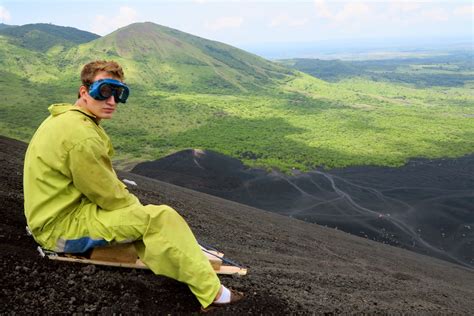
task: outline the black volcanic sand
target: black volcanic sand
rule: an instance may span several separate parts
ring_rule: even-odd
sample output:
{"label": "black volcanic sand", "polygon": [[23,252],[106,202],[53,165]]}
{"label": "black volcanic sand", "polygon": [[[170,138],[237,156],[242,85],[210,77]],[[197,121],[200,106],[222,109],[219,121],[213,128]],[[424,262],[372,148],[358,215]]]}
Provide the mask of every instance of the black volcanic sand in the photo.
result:
{"label": "black volcanic sand", "polygon": [[[240,314],[341,313],[355,313],[470,314],[474,308],[474,271],[451,263],[348,234],[343,232],[257,209],[133,174],[119,173],[120,177],[136,181],[139,187],[132,189],[144,203],[165,203],[171,205],[184,216],[200,240],[218,247],[233,259],[245,264],[250,270],[246,277],[221,277],[226,285],[245,292],[247,298],[239,304],[221,309],[217,314]],[[1,269],[0,314],[43,314],[74,313],[160,314],[197,313],[199,304],[185,285],[163,277],[153,275],[150,271],[124,269],[49,261],[38,256],[32,239],[26,235],[21,185],[23,156],[26,144],[0,137],[0,159],[2,170],[0,177],[1,215],[0,232],[0,265]]]}
{"label": "black volcanic sand", "polygon": [[260,170],[245,168],[239,160],[213,152],[186,150],[152,162],[141,163],[134,168],[132,172],[262,209],[339,229],[353,234],[454,262],[474,268],[474,155],[453,159],[416,159],[399,168],[377,167],[354,167],[327,171],[317,170],[307,173],[296,173],[290,176],[275,172],[270,173]]}

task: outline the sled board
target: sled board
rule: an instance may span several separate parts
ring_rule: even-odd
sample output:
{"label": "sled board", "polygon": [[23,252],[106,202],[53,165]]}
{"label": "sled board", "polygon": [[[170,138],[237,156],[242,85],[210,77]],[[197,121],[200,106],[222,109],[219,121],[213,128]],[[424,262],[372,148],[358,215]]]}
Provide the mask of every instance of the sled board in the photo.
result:
{"label": "sled board", "polygon": [[[52,260],[90,264],[128,268],[145,269],[149,269],[138,257],[137,253],[133,244],[131,242],[126,244],[117,244],[94,248],[90,254],[74,254],[58,253],[45,251],[38,246],[38,251],[44,256]],[[209,260],[213,268],[217,274],[222,274],[233,275],[231,274],[243,275],[247,275],[247,269],[236,265],[227,264],[228,260],[225,259],[223,253],[213,250],[207,249],[201,246],[204,254]]]}

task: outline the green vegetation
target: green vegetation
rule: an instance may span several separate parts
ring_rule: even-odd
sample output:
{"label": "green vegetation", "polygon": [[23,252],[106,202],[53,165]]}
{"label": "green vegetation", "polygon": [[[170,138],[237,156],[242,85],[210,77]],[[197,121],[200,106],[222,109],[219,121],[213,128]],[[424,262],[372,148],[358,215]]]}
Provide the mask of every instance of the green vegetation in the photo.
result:
{"label": "green vegetation", "polygon": [[[222,96],[195,94],[162,94],[156,99],[138,101],[146,107],[121,107],[119,115],[104,125],[115,137],[114,141],[120,150],[138,155],[143,154],[145,159],[160,157],[182,149],[191,148],[212,149],[241,159],[248,165],[264,167],[276,167],[282,170],[299,169],[304,170],[317,166],[337,167],[366,164],[400,166],[410,157],[429,157],[458,156],[474,151],[474,130],[471,118],[467,115],[472,112],[472,98],[460,95],[458,90],[448,91],[428,91],[362,80],[345,82],[335,85],[318,81],[308,76],[302,76],[286,83],[283,95],[267,96]],[[151,123],[143,126],[146,117]],[[358,90],[368,89],[366,94]],[[448,101],[454,105],[445,106]],[[130,130],[122,127],[131,126]]]}
{"label": "green vegetation", "polygon": [[375,81],[384,81],[414,85],[421,88],[437,86],[452,87],[460,87],[469,82],[474,82],[474,66],[473,62],[474,56],[474,52],[453,52],[455,53],[421,58],[405,58],[376,60],[354,61],[329,60],[309,59],[292,59],[279,61],[280,63],[324,80],[335,82],[349,78],[358,77],[363,77]]}
{"label": "green vegetation", "polygon": [[6,36],[10,41],[11,43],[24,48],[44,52],[53,47],[56,46],[70,47],[76,44],[82,44],[93,40],[100,37],[97,35],[89,32],[83,31],[70,27],[65,27],[48,24],[41,23],[37,24],[29,24],[21,26],[10,26],[0,27],[0,35]]}
{"label": "green vegetation", "polygon": [[[102,38],[67,49],[42,53],[20,47],[0,36],[0,92],[4,97],[0,102],[0,134],[27,141],[40,123],[47,115],[47,105],[57,102],[74,102],[80,67],[92,57],[118,60],[124,67],[133,93],[126,105],[121,105],[113,120],[103,122],[113,141],[120,166],[132,162],[154,159],[188,148],[210,149],[241,159],[248,165],[290,171],[293,167],[304,171],[317,166],[336,167],[355,165],[381,165],[400,166],[412,157],[455,157],[474,152],[474,108],[473,83],[463,77],[456,84],[447,84],[443,81],[426,84],[431,72],[458,73],[472,77],[472,66],[459,54],[447,63],[434,60],[399,61],[387,61],[379,65],[356,66],[330,61],[321,69],[338,79],[328,82],[297,71],[288,69],[229,46],[149,23],[130,25]],[[423,72],[423,80],[416,82],[390,80],[388,68],[414,79],[410,72]],[[372,78],[376,68],[384,69],[387,80],[382,77]]]}
{"label": "green vegetation", "polygon": [[7,28],[14,27],[13,25],[9,25],[2,23],[0,23],[0,30]]}

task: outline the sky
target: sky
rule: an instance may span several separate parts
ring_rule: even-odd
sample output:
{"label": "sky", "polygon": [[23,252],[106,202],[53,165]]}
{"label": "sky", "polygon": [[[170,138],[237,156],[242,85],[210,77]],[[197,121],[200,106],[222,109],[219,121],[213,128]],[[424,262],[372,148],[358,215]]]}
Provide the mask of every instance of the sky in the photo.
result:
{"label": "sky", "polygon": [[50,23],[63,26],[69,26],[101,35],[105,35],[119,28],[135,22],[148,21],[170,27],[202,37],[237,46],[270,43],[316,42],[326,40],[412,38],[443,38],[454,37],[474,39],[474,5],[472,0],[425,0],[413,1],[399,0],[335,1],[325,0],[291,1],[287,0],[259,1],[242,0],[216,1],[209,0],[165,1],[156,0],[114,1],[87,0],[77,1],[62,1],[0,0],[0,23],[19,25],[31,23]]}

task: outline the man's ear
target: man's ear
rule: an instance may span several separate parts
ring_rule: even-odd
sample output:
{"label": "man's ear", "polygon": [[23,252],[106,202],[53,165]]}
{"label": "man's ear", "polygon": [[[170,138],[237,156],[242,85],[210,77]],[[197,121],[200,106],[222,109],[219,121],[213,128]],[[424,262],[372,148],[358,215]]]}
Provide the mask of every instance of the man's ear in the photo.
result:
{"label": "man's ear", "polygon": [[86,86],[85,85],[81,85],[79,89],[78,96],[78,98],[82,98],[86,96],[88,94],[88,90]]}

